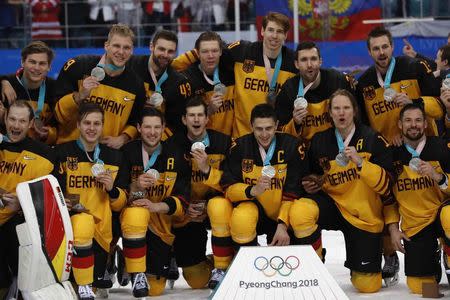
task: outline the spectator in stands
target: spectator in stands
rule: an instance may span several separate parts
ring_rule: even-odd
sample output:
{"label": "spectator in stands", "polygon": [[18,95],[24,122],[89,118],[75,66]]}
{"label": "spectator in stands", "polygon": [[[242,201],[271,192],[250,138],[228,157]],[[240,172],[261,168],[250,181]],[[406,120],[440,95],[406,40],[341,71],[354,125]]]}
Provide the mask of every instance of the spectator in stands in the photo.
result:
{"label": "spectator in stands", "polygon": [[143,14],[142,12],[142,8],[140,4],[140,0],[123,0],[118,3],[117,10],[117,21],[120,23],[127,24],[136,34],[141,23]]}
{"label": "spectator in stands", "polygon": [[[83,27],[88,23],[89,7],[87,1],[73,0],[62,0],[61,3],[62,3],[61,7],[64,7],[61,11],[61,24],[66,24],[67,22],[69,33],[69,44],[71,48],[75,48],[90,47],[90,32]],[[65,15],[65,9],[65,5],[67,5],[67,9],[68,15]]]}
{"label": "spectator in stands", "polygon": [[210,0],[206,1],[202,0],[191,0],[191,12],[193,13],[194,21],[195,23],[199,23],[194,26],[194,28],[198,28],[199,30],[203,30],[210,29],[214,31],[221,31],[225,30],[225,24],[226,12],[227,0]]}
{"label": "spectator in stands", "polygon": [[[144,12],[143,22],[145,37],[145,39],[151,40],[151,37],[157,29],[163,28],[169,30],[170,28],[171,19],[170,15],[171,11],[171,5],[170,1],[164,0],[153,0],[151,1],[147,0],[143,0],[142,5]],[[145,44],[149,44],[146,41]]]}
{"label": "spectator in stands", "polygon": [[[410,57],[425,60],[428,62],[433,69],[434,70],[436,70],[436,66],[437,68],[435,61],[415,51],[413,46],[409,43],[407,39],[403,39],[404,44],[405,44],[402,50],[403,54]],[[449,31],[447,38],[447,44],[449,44],[450,46],[450,33]]]}
{"label": "spectator in stands", "polygon": [[[18,41],[14,27],[18,25],[18,15],[17,13],[20,7],[17,5],[22,3],[17,0],[0,0],[0,48],[19,48]],[[16,38],[16,40],[13,39]]]}
{"label": "spectator in stands", "polygon": [[32,31],[31,35],[33,40],[41,40],[46,42],[49,46],[54,47],[58,47],[62,38],[62,33],[61,26],[59,22],[60,0],[48,1],[50,0],[40,0],[36,1],[28,0],[29,5],[30,3],[32,14]]}
{"label": "spectator in stands", "polygon": [[99,47],[103,47],[104,43],[104,37],[108,35],[109,29],[109,25],[116,23],[116,17],[115,12],[118,1],[114,0],[87,0],[88,4],[90,5],[89,20],[90,24],[97,25],[92,29],[93,40],[94,46]]}
{"label": "spectator in stands", "polygon": [[[240,28],[242,30],[248,30],[250,18],[250,6],[253,5],[254,0],[240,0],[239,3],[240,19],[241,23]],[[232,23],[231,27],[228,29],[233,30],[234,30],[235,10],[234,4],[234,0],[228,0],[227,15],[228,21]]]}

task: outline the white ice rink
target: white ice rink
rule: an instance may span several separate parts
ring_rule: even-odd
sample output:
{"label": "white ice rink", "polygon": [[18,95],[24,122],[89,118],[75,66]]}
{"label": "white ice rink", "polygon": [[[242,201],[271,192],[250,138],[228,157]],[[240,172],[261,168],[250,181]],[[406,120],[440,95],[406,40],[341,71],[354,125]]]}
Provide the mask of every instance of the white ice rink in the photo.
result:
{"label": "white ice rink", "polygon": [[[343,266],[345,255],[345,249],[343,236],[340,232],[328,231],[323,231],[323,246],[327,249],[326,261],[325,265],[333,277],[350,299],[378,299],[389,300],[418,299],[423,299],[421,295],[414,295],[410,293],[406,285],[406,279],[404,275],[403,255],[400,254],[401,269],[400,272],[400,281],[398,285],[388,288],[382,288],[380,292],[373,294],[361,294],[357,293],[351,284],[349,274],[349,270]],[[200,290],[194,290],[190,289],[184,279],[180,275],[180,279],[176,282],[173,290],[167,289],[163,295],[159,297],[152,297],[152,299],[181,299],[185,300],[194,299],[207,299],[210,294],[210,290],[206,289]],[[130,285],[125,288],[113,288],[110,292],[109,299],[114,300],[133,299]],[[444,294],[443,299],[450,299],[450,288],[444,273],[440,286],[440,292]],[[210,244],[208,248],[210,252]]]}

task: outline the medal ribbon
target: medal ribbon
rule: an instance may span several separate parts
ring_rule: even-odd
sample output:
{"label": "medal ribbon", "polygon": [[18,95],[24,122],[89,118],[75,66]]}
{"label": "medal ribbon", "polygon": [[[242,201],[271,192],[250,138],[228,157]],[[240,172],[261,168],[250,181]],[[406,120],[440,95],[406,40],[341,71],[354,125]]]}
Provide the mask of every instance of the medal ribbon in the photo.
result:
{"label": "medal ribbon", "polygon": [[282,60],[282,52],[280,49],[280,52],[276,59],[275,66],[273,74],[271,72],[271,68],[270,61],[267,55],[263,55],[264,62],[266,74],[267,76],[268,82],[270,82],[269,86],[269,90],[271,91],[275,90],[275,88],[278,76],[281,68]]}
{"label": "medal ribbon", "polygon": [[221,83],[219,76],[219,67],[217,66],[214,70],[213,76],[213,80],[210,79],[207,75],[202,69],[200,64],[199,63],[199,68],[203,74],[203,75],[205,79],[209,84],[214,86]]}
{"label": "medal ribbon", "polygon": [[93,161],[90,157],[85,149],[83,144],[80,139],[77,139],[76,143],[81,150],[85,152],[89,160],[90,161],[96,163],[103,164],[103,161],[99,158],[100,152],[100,147],[98,143],[97,143],[95,147],[93,157]]}
{"label": "medal ribbon", "polygon": [[300,75],[298,91],[297,95],[297,99],[299,97],[304,97],[304,96],[308,91],[317,81],[320,75],[320,73],[318,73],[316,78],[315,79],[315,80],[310,83],[305,87],[303,85],[303,80],[301,76],[302,75]]}
{"label": "medal ribbon", "polygon": [[1,142],[10,142],[10,140],[7,135],[1,135],[2,137],[1,138]]}
{"label": "medal ribbon", "polygon": [[395,67],[395,57],[393,57],[392,56],[391,61],[386,74],[385,80],[383,81],[381,74],[378,70],[376,70],[377,78],[378,82],[382,88],[383,86],[385,90],[386,89],[390,87],[390,85],[391,81],[393,72]]}
{"label": "medal ribbon", "polygon": [[424,147],[426,142],[426,138],[423,139],[423,140],[419,142],[418,146],[414,149],[409,145],[405,143],[405,146],[408,151],[412,156],[412,158],[419,158],[420,155]]}
{"label": "medal ribbon", "polygon": [[[36,111],[34,112],[36,120],[37,119],[39,119],[44,106],[46,90],[45,78],[41,84],[39,88],[39,93],[37,107]],[[29,100],[32,100],[29,93],[27,86],[26,80],[24,76],[21,77],[23,78],[19,78],[16,74],[16,77],[19,82],[25,90],[28,96]]]}
{"label": "medal ribbon", "polygon": [[101,58],[97,66],[103,68],[103,69],[107,68],[114,72],[117,71],[126,69],[125,68],[125,66],[121,67],[118,67],[113,64],[105,64],[106,59],[106,55],[104,54]]}
{"label": "medal ribbon", "polygon": [[339,150],[339,153],[343,153],[344,150],[348,145],[355,132],[355,127],[354,125],[350,133],[345,140],[345,142],[342,138],[342,137],[337,128],[335,128],[335,134]]}
{"label": "medal ribbon", "polygon": [[155,86],[155,92],[161,94],[162,94],[162,90],[161,87],[164,82],[168,79],[167,68],[162,75],[158,81],[152,68],[149,65],[149,69],[152,80]]}
{"label": "medal ribbon", "polygon": [[155,163],[157,158],[161,152],[161,144],[159,144],[150,157],[150,159],[148,159],[148,154],[145,150],[143,146],[142,149],[143,162],[147,161],[147,163],[144,169],[144,172],[146,172],[151,168],[152,168]]}
{"label": "medal ribbon", "polygon": [[207,131],[206,134],[202,141],[202,143],[206,146],[204,147],[209,147],[210,145],[210,141],[209,136]]}
{"label": "medal ribbon", "polygon": [[269,165],[274,153],[276,145],[276,138],[275,136],[272,140],[267,152],[265,150],[261,145],[259,145],[259,149],[263,162],[263,166],[267,166]]}

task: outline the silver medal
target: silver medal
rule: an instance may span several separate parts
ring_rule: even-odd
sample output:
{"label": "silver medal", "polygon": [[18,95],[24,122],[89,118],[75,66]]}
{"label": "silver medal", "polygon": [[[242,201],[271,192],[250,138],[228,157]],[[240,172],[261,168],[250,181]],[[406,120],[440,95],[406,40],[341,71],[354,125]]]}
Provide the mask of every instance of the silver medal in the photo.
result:
{"label": "silver medal", "polygon": [[306,109],[308,105],[308,104],[307,100],[303,97],[299,96],[301,97],[297,97],[294,102],[294,108],[299,109],[301,108]]}
{"label": "silver medal", "polygon": [[397,93],[394,89],[390,88],[386,88],[384,91],[383,95],[384,99],[386,102],[390,102],[393,101],[394,98]]}
{"label": "silver medal", "polygon": [[105,72],[103,68],[96,66],[91,71],[91,76],[95,77],[97,80],[98,81],[102,81],[105,77]]}
{"label": "silver medal", "polygon": [[273,178],[275,176],[276,172],[274,167],[270,165],[266,165],[268,166],[264,166],[261,171],[261,175],[264,176],[271,178]]}
{"label": "silver medal", "polygon": [[226,94],[226,89],[227,89],[225,85],[221,83],[217,83],[219,84],[214,85],[214,93],[217,94],[222,95],[222,96]]}
{"label": "silver medal", "polygon": [[413,157],[409,162],[409,168],[415,172],[418,173],[420,162],[421,162],[420,158],[416,157]]}
{"label": "silver medal", "polygon": [[197,142],[193,143],[191,147],[191,151],[193,151],[197,149],[205,150],[206,147],[204,143],[202,142]]}
{"label": "silver medal", "polygon": [[94,177],[96,177],[100,174],[104,172],[105,172],[104,165],[101,163],[96,163],[91,167],[91,171]]}
{"label": "silver medal", "polygon": [[342,167],[348,166],[347,165],[349,161],[349,160],[345,155],[345,154],[341,152],[336,156],[335,160],[338,165]]}
{"label": "silver medal", "polygon": [[156,93],[153,93],[147,101],[148,104],[154,107],[158,107],[162,104],[164,100],[163,96],[159,93],[155,92]]}
{"label": "silver medal", "polygon": [[146,174],[147,174],[153,177],[157,180],[161,177],[160,176],[159,172],[155,169],[152,168],[148,170],[147,169]]}
{"label": "silver medal", "polygon": [[270,104],[274,104],[276,100],[277,94],[275,90],[269,90],[268,94],[267,95],[267,102]]}
{"label": "silver medal", "polygon": [[442,83],[442,88],[445,89],[450,90],[450,78],[445,78]]}

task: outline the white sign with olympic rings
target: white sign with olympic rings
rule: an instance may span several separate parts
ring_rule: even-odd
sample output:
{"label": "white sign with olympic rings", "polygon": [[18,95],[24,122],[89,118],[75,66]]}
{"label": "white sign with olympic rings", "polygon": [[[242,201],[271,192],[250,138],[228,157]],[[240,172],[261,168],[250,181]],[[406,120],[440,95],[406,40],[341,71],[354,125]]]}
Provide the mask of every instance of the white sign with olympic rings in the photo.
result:
{"label": "white sign with olympic rings", "polygon": [[296,299],[328,299],[344,300],[348,298],[327,270],[311,246],[262,247],[241,247],[228,270],[223,280],[211,298],[216,299]]}

